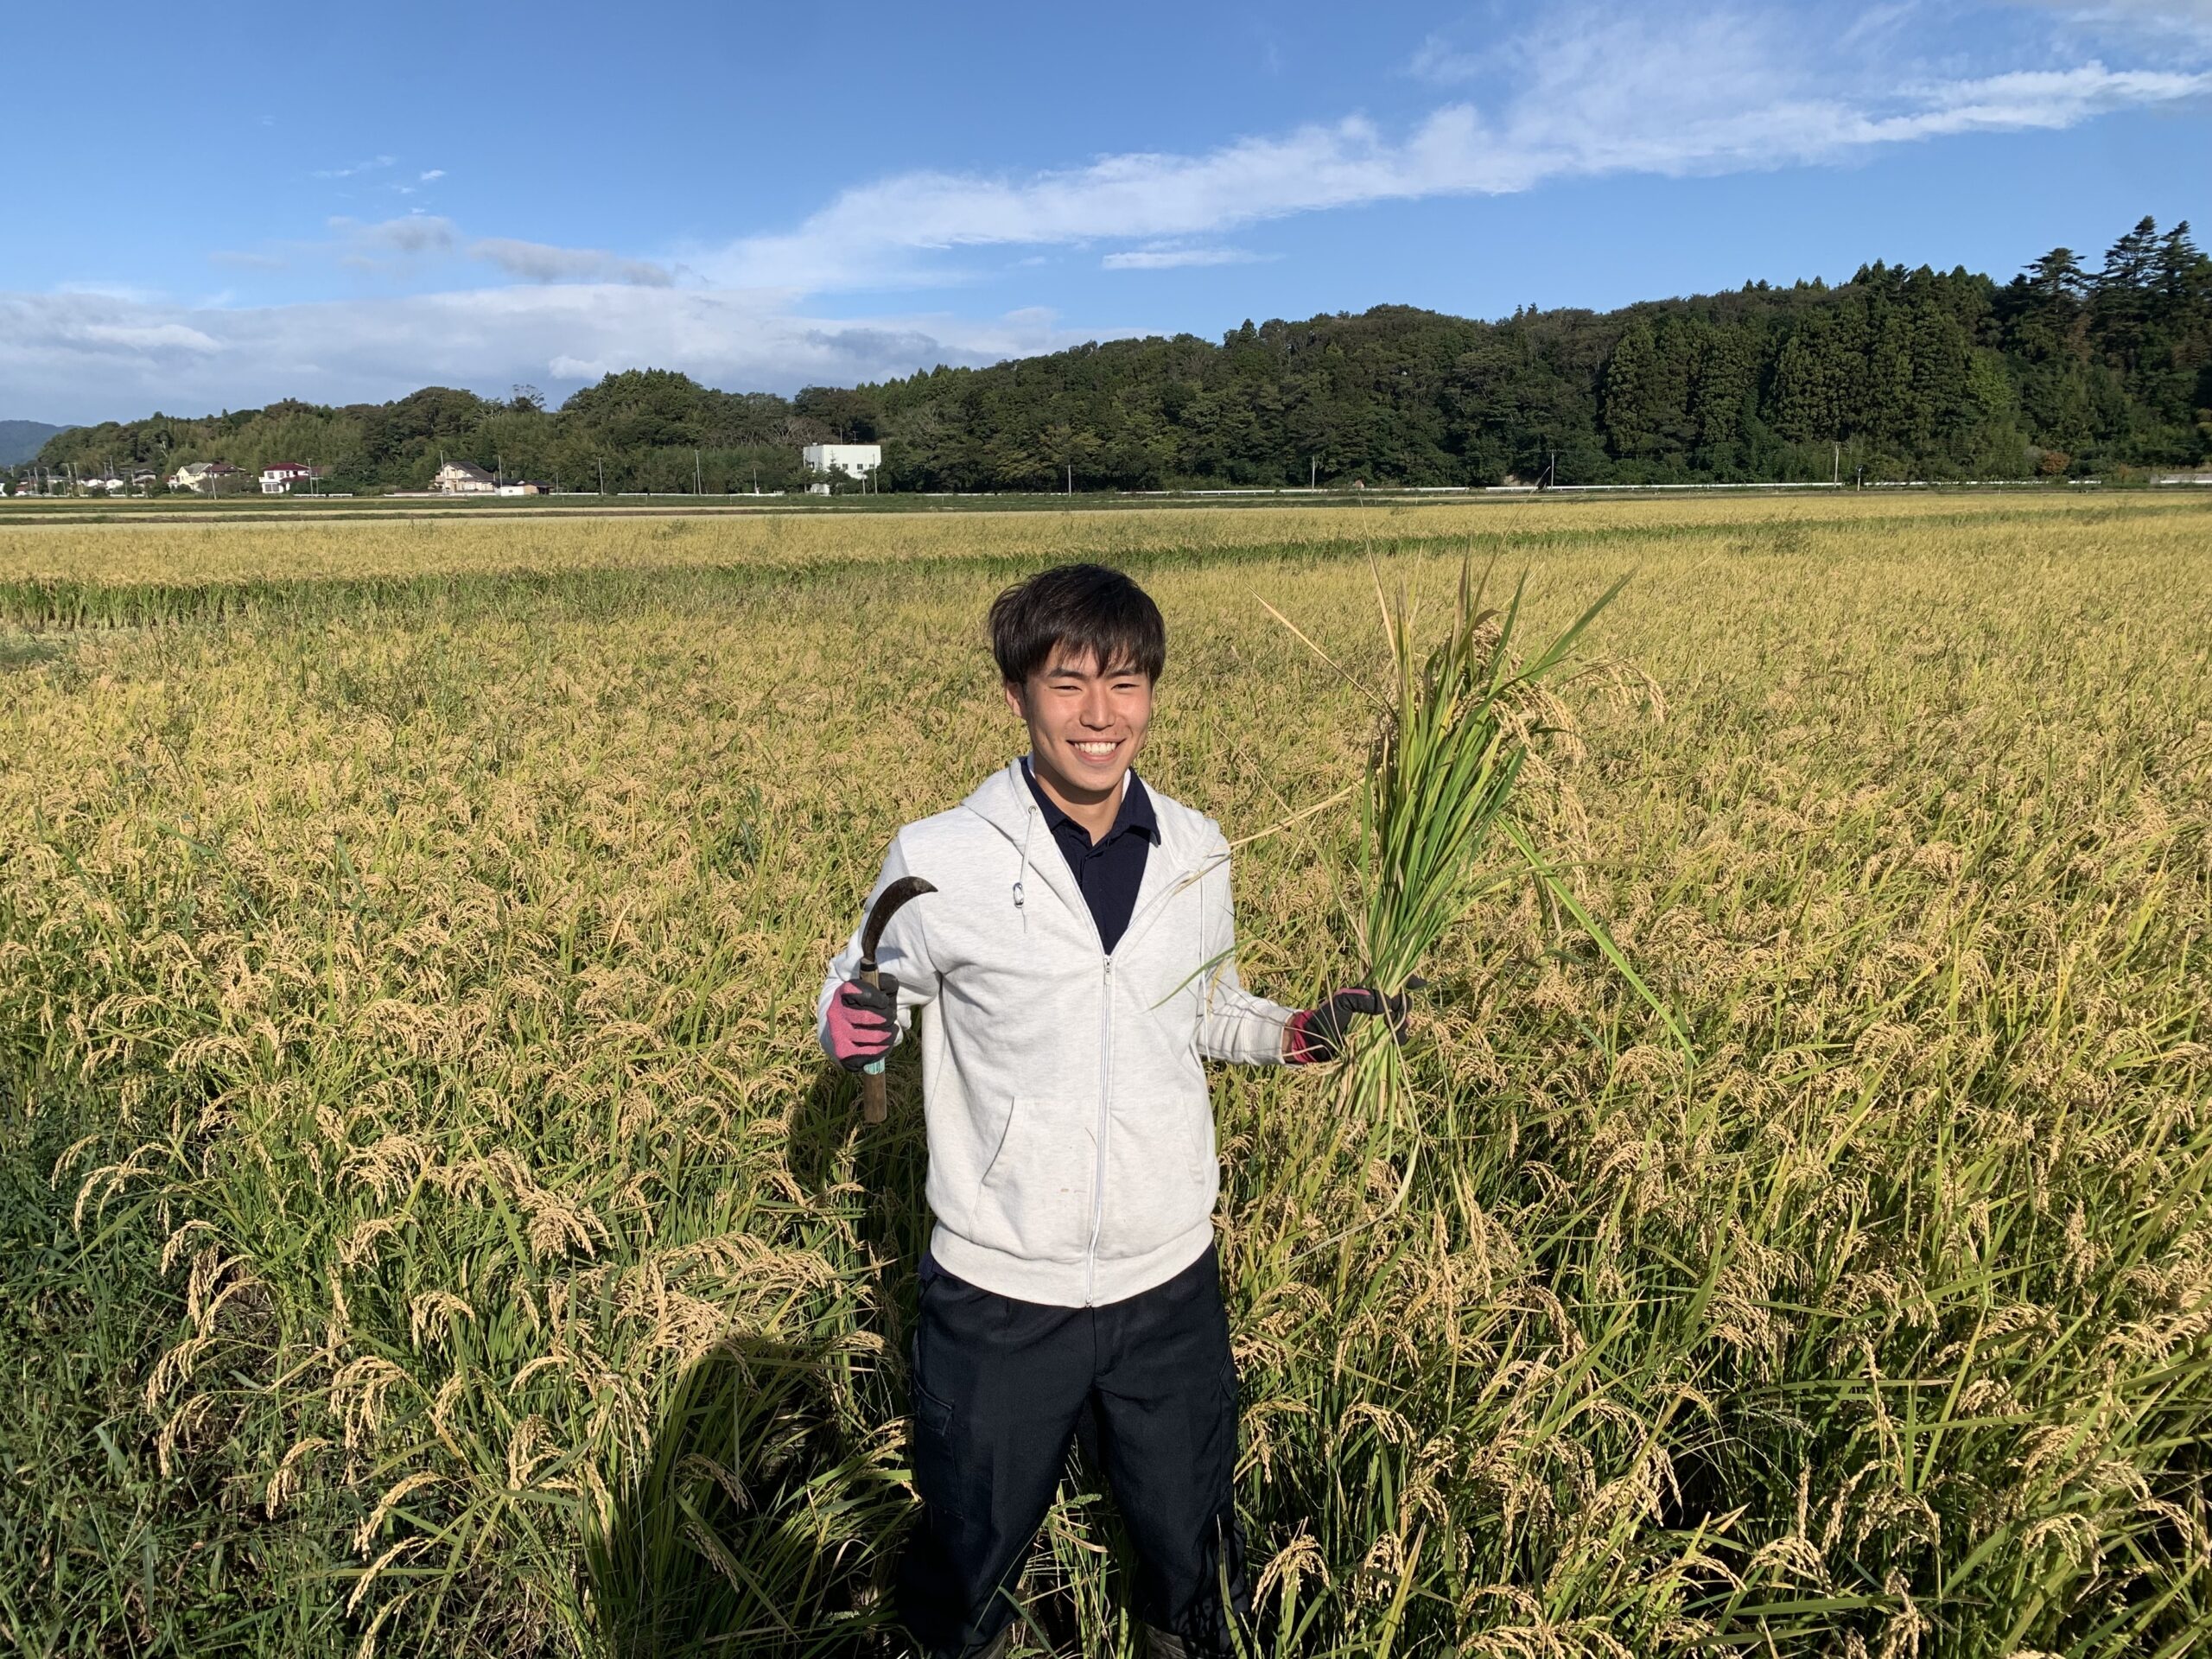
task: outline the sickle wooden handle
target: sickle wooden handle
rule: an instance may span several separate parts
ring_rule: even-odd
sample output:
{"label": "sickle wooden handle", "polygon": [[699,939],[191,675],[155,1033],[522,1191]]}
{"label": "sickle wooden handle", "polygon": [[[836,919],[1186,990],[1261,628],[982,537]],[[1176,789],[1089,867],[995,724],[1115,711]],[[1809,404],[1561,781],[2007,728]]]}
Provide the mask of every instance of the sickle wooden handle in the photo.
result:
{"label": "sickle wooden handle", "polygon": [[[861,1080],[861,1099],[864,1122],[872,1124],[880,1124],[886,1121],[887,1111],[887,1090],[884,1074],[885,1060],[880,1059],[869,1064],[863,1071]],[[859,978],[871,986],[880,986],[880,975],[873,957],[863,958]],[[893,1016],[895,1022],[895,1008]]]}

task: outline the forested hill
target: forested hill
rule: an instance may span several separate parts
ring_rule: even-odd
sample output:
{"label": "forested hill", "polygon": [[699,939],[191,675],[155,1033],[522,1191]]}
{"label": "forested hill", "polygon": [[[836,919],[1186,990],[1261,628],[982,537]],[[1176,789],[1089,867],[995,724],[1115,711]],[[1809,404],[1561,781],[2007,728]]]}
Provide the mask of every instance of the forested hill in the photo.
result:
{"label": "forested hill", "polygon": [[27,420],[0,420],[0,467],[9,467],[31,459],[53,435],[65,429],[49,423]]}
{"label": "forested hill", "polygon": [[164,418],[74,429],[48,442],[41,461],[85,467],[221,459],[251,468],[285,460],[333,467],[332,488],[423,487],[442,455],[576,488],[744,490],[797,485],[798,446],[828,437],[883,442],[887,490],[969,490],[1333,484],[1487,484],[1549,474],[1559,483],[1815,479],[1864,470],[1870,479],[2006,477],[2196,466],[2212,459],[2212,265],[2183,224],[2164,233],[2147,218],[2114,244],[2094,271],[2068,249],[2053,250],[2012,280],[1872,264],[1834,289],[1816,281],[1638,304],[1619,311],[1529,310],[1490,323],[1400,307],[1233,328],[1218,345],[1192,335],[1112,341],[980,369],[940,369],[858,389],[809,388],[794,398],[712,391],[669,371],[625,371],[547,410],[528,387],[503,401],[433,387],[390,404],[333,409],[294,403],[200,420]]}

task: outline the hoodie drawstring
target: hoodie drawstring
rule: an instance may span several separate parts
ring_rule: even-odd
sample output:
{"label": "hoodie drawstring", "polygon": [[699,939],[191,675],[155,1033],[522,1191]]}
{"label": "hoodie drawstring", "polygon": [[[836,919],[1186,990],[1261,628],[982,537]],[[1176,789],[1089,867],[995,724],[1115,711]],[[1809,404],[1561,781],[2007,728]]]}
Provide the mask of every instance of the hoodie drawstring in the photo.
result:
{"label": "hoodie drawstring", "polygon": [[1027,938],[1027,923],[1025,904],[1025,880],[1030,867],[1030,850],[1031,838],[1039,815],[1033,803],[1029,803],[1025,812],[1025,829],[1016,878],[1012,889],[1013,903],[1022,917],[1023,932]]}

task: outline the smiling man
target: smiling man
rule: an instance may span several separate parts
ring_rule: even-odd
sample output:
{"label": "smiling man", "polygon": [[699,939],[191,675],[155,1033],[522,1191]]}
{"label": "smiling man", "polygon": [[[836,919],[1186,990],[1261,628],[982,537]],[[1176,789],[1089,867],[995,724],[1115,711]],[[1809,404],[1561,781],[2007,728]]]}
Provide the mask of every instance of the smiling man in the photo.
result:
{"label": "smiling man", "polygon": [[912,1467],[924,1509],[901,1566],[901,1605],[909,1629],[929,1655],[996,1654],[1007,1646],[1021,1569],[1078,1430],[1109,1480],[1137,1556],[1135,1605],[1153,1656],[1226,1653],[1249,1602],[1233,1493],[1237,1395],[1211,1222],[1219,1180],[1205,1060],[1303,1065],[1332,1058],[1354,1019],[1382,1009],[1372,992],[1354,988],[1299,1013],[1243,991],[1236,976],[1229,847],[1217,823],[1147,787],[1132,768],[1146,741],[1166,654],[1165,625],[1154,602],[1122,573],[1087,563],[1047,570],[1000,595],[989,614],[992,645],[1008,704],[1027,726],[1030,752],[988,779],[960,806],[899,831],[874,891],[908,874],[927,878],[938,891],[897,912],[878,950],[881,986],[857,982],[858,934],[830,966],[817,1011],[824,1049],[855,1071],[881,1058],[918,1018],[935,1231],[920,1268],[920,1313],[912,1348]]}

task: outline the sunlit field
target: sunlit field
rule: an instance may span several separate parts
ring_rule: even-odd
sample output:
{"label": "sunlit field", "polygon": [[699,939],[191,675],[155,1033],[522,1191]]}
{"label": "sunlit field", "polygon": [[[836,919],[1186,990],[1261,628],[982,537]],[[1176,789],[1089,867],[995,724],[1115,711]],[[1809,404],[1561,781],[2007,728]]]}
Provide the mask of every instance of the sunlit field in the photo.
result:
{"label": "sunlit field", "polygon": [[[894,1064],[891,1122],[871,1128],[813,1043],[812,997],[896,824],[950,804],[1018,746],[982,639],[989,597],[1020,573],[1073,556],[1122,563],[1161,602],[1172,645],[1145,774],[1237,837],[1243,978],[1291,1003],[1344,980],[1355,809],[1321,804],[1361,776],[1373,709],[1266,613],[1264,598],[1357,676],[1383,660],[1376,587],[1410,584],[1442,626],[1463,556],[1529,583],[1531,638],[1549,637],[1621,574],[1633,580],[1588,634],[1548,810],[1578,889],[1691,1037],[1692,1063],[1567,918],[1531,893],[1470,916],[1432,967],[1407,1052],[1422,1122],[1408,1135],[1351,1121],[1329,1075],[1218,1071],[1223,1254],[1245,1412],[1241,1484],[1266,1654],[2178,1656],[2212,1638],[2212,500],[1846,496],[874,517],[0,525],[0,1648],[28,1654],[891,1654],[883,1586],[906,1515],[905,1342],[925,1224],[916,1079]],[[1077,1463],[1029,1575],[1029,1650],[1128,1655],[1112,1503]]]}
{"label": "sunlit field", "polygon": [[1846,493],[1770,498],[1694,497],[1656,503],[1604,497],[1382,503],[1319,508],[1262,505],[880,514],[805,511],[721,517],[606,517],[452,510],[378,521],[275,511],[247,519],[134,524],[94,512],[0,520],[0,617],[16,623],[172,620],[191,606],[315,604],[326,595],[309,583],[407,580],[467,588],[477,579],[551,578],[575,574],[652,579],[681,570],[817,577],[845,564],[996,562],[1020,569],[1077,550],[1101,559],[1203,564],[1231,559],[1336,558],[1375,547],[1511,548],[1523,557],[1607,537],[1628,550],[1763,536],[1853,530],[1885,540],[1914,528],[1937,536],[1942,528],[2084,524],[2123,513],[2129,523],[2178,514],[2171,529],[2203,524],[2203,504],[2177,494],[2133,498]]}

